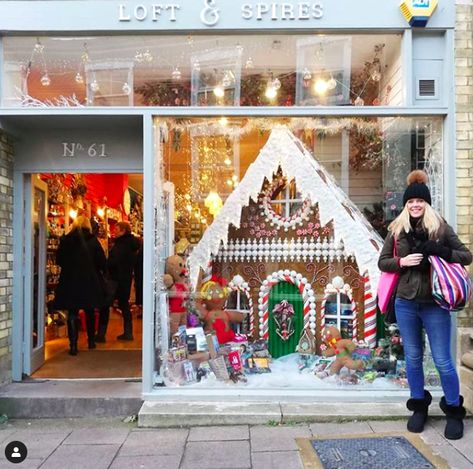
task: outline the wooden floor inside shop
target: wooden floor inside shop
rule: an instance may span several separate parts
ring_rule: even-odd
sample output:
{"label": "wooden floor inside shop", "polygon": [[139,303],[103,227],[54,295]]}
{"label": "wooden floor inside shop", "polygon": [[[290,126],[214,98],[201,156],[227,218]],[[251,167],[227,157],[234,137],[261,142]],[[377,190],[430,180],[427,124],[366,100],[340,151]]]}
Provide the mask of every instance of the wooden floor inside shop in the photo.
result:
{"label": "wooden floor inside shop", "polygon": [[139,312],[136,308],[132,308],[134,341],[120,341],[115,338],[123,332],[123,322],[120,310],[111,308],[108,328],[106,338],[106,343],[96,343],[96,349],[90,350],[88,348],[86,331],[81,327],[79,334],[78,347],[79,351],[76,356],[69,356],[69,342],[65,326],[61,330],[61,337],[46,341],[45,350],[45,356],[46,360],[43,366],[32,375],[33,378],[68,379],[93,378],[140,378],[142,374],[142,358],[141,354],[142,344],[142,320],[139,316]]}

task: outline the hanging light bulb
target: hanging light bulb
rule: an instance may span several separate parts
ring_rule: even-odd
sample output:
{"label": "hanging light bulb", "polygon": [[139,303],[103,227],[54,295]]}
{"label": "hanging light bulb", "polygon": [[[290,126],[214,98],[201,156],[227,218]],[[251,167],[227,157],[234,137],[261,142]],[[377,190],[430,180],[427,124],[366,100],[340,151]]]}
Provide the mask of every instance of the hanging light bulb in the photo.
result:
{"label": "hanging light bulb", "polygon": [[101,207],[97,209],[97,215],[101,218],[103,218],[105,216],[105,212],[104,208]]}
{"label": "hanging light bulb", "polygon": [[101,89],[100,88],[99,84],[95,78],[94,79],[90,84],[90,88],[93,92],[97,92]]}
{"label": "hanging light bulb", "polygon": [[231,164],[231,161],[227,156],[224,161],[224,164],[228,166]]}
{"label": "hanging light bulb", "polygon": [[250,55],[246,61],[245,68],[248,69],[253,69],[254,67],[253,59],[252,59]]}
{"label": "hanging light bulb", "polygon": [[211,190],[206,198],[204,202],[205,207],[207,207],[210,213],[215,216],[219,213],[223,205],[223,204],[222,200],[218,194],[215,190]]}
{"label": "hanging light bulb", "polygon": [[233,82],[231,73],[229,71],[225,71],[222,81],[222,85],[225,87],[227,87],[231,86]]}
{"label": "hanging light bulb", "polygon": [[364,100],[359,96],[355,99],[354,104],[357,106],[363,106],[364,104]]}
{"label": "hanging light bulb", "polygon": [[381,72],[377,69],[376,69],[372,72],[371,77],[371,79],[375,82],[379,82],[381,79]]}
{"label": "hanging light bulb", "polygon": [[149,50],[147,49],[143,54],[143,60],[148,63],[152,62],[153,61],[153,57]]}
{"label": "hanging light bulb", "polygon": [[213,90],[214,95],[218,98],[220,98],[224,97],[225,93],[224,89],[222,87],[219,83]]}
{"label": "hanging light bulb", "polygon": [[272,83],[272,86],[276,89],[274,90],[279,90],[281,87],[281,83],[279,79],[277,78],[275,78]]}
{"label": "hanging light bulb", "polygon": [[83,84],[84,82],[84,78],[80,72],[78,72],[75,77],[75,82],[78,84]]}
{"label": "hanging light bulb", "polygon": [[327,84],[328,90],[332,90],[336,88],[337,84],[337,82],[333,76],[331,75],[330,79],[327,82]]}
{"label": "hanging light bulb", "polygon": [[180,80],[182,75],[181,72],[178,67],[175,67],[171,75],[172,79],[176,81]]}
{"label": "hanging light bulb", "polygon": [[277,95],[277,91],[272,84],[268,84],[268,85],[265,92],[265,96],[270,100],[274,99]]}
{"label": "hanging light bulb", "polygon": [[309,69],[307,68],[308,67],[304,68],[302,72],[303,80],[308,81],[312,79],[312,75]]}
{"label": "hanging light bulb", "polygon": [[313,87],[314,91],[317,95],[324,95],[327,91],[328,90],[328,86],[327,81],[321,78],[320,78],[316,80]]}
{"label": "hanging light bulb", "polygon": [[234,174],[232,177],[232,181],[234,181],[234,182],[238,180],[238,176]]}
{"label": "hanging light bulb", "polygon": [[50,85],[51,81],[46,71],[41,78],[40,81],[42,86],[47,87]]}
{"label": "hanging light bulb", "polygon": [[122,90],[125,95],[130,95],[130,94],[132,90],[128,82],[124,82],[123,87],[122,85]]}
{"label": "hanging light bulb", "polygon": [[225,127],[228,123],[228,119],[224,116],[220,118],[219,121],[218,121],[221,126]]}
{"label": "hanging light bulb", "polygon": [[34,46],[34,51],[37,53],[42,53],[44,49],[44,44],[43,46],[38,38],[37,41]]}

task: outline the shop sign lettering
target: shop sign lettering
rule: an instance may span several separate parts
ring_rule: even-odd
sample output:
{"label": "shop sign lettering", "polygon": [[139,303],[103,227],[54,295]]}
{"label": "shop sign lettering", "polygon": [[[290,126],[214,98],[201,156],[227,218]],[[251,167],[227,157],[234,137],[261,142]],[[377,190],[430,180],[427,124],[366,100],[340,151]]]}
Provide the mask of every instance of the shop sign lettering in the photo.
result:
{"label": "shop sign lettering", "polygon": [[[248,21],[252,20],[261,21],[300,21],[323,18],[324,8],[322,1],[316,1],[314,2],[297,2],[293,3],[285,2],[268,2],[246,3],[240,7],[240,12],[241,18]],[[184,7],[177,3],[156,3],[148,4],[142,3],[134,5],[129,5],[125,3],[118,4],[118,18],[120,22],[130,22],[134,21],[143,22],[147,21],[156,22],[176,22]],[[200,21],[205,25],[211,27],[216,25],[224,13],[219,6],[219,0],[201,0],[203,3],[203,7],[200,12]]]}
{"label": "shop sign lettering", "polygon": [[62,157],[67,158],[74,158],[80,156],[87,156],[91,158],[105,158],[110,156],[106,150],[106,145],[103,143],[93,143],[89,145],[84,145],[78,142],[62,142]]}

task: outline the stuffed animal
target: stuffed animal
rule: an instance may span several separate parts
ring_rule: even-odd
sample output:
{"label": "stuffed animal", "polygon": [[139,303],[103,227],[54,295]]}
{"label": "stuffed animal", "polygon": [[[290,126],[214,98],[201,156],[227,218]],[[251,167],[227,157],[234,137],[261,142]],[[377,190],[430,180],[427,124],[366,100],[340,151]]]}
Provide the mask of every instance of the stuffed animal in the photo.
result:
{"label": "stuffed animal", "polygon": [[364,364],[362,360],[353,360],[351,354],[357,346],[352,340],[342,338],[339,330],[333,326],[329,326],[325,328],[324,339],[324,346],[322,347],[323,355],[327,357],[336,356],[335,360],[330,367],[330,374],[338,374],[343,367],[353,370],[360,370],[364,368]]}
{"label": "stuffed animal", "polygon": [[185,304],[189,297],[189,288],[186,281],[187,277],[187,271],[184,259],[178,255],[173,255],[167,258],[165,268],[165,273],[163,277],[163,282],[168,290],[168,301],[170,317],[170,330],[171,336],[176,333],[180,325],[187,325],[187,312]]}
{"label": "stuffed animal", "polygon": [[224,344],[230,342],[242,342],[247,340],[244,335],[235,334],[231,327],[231,318],[229,313],[223,309],[229,291],[224,278],[213,275],[210,281],[205,282],[201,289],[201,299],[203,310],[203,318],[205,322],[205,328],[206,332],[215,331],[219,344]]}

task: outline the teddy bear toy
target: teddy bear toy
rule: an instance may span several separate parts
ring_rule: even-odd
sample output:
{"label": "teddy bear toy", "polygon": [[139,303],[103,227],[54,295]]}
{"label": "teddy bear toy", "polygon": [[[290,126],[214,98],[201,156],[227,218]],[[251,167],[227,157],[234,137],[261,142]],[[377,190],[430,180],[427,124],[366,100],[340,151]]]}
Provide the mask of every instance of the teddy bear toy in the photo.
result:
{"label": "teddy bear toy", "polygon": [[335,356],[336,357],[330,368],[330,374],[336,374],[340,373],[341,369],[345,367],[351,370],[360,370],[364,368],[364,364],[362,360],[353,360],[351,354],[357,346],[352,340],[342,338],[339,330],[333,326],[329,326],[325,328],[324,341],[322,348],[323,355],[327,357]]}
{"label": "teddy bear toy", "polygon": [[211,279],[203,284],[201,290],[201,300],[206,332],[215,331],[219,344],[224,344],[230,342],[242,342],[246,341],[246,336],[235,333],[231,327],[231,316],[224,308],[227,296],[229,292],[225,279],[214,275]]}
{"label": "teddy bear toy", "polygon": [[186,281],[188,272],[183,258],[178,255],[172,255],[166,259],[165,269],[165,273],[163,277],[163,282],[168,291],[168,299],[170,322],[170,330],[171,336],[176,333],[180,325],[187,325],[187,312],[185,304],[189,297],[189,288]]}

